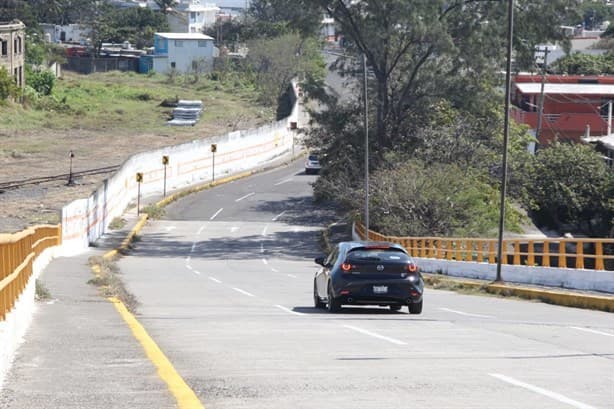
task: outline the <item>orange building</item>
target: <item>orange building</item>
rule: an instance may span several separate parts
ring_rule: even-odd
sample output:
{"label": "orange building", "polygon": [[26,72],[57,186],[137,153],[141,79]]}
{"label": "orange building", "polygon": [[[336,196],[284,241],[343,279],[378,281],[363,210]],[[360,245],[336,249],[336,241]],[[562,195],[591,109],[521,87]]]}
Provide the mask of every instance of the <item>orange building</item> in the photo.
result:
{"label": "orange building", "polygon": [[[544,87],[544,98],[541,131],[539,141],[541,145],[547,144],[553,140],[572,140],[578,142],[588,129],[589,135],[600,136],[608,133],[608,111],[610,102],[614,100],[614,76],[547,75]],[[542,75],[520,74],[515,77],[512,89],[512,101],[511,116],[519,123],[525,124],[536,131],[538,119],[538,109],[541,91]]]}

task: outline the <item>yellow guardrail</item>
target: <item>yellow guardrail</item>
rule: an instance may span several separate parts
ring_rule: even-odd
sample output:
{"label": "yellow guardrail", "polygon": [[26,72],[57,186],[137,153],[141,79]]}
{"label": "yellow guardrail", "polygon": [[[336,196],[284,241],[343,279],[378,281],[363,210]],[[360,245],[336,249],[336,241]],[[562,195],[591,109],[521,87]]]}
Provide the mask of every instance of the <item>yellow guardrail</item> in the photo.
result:
{"label": "yellow guardrail", "polygon": [[25,288],[33,272],[32,266],[35,259],[47,248],[61,244],[61,225],[41,225],[28,228],[20,232],[12,234],[0,234],[0,321],[3,321],[14,306],[17,300]]}
{"label": "yellow guardrail", "polygon": [[[503,264],[602,270],[614,270],[614,239],[584,238],[549,238],[545,239],[503,239],[502,260]],[[386,241],[402,244],[414,257],[420,257],[454,261],[468,261],[490,263],[496,263],[498,239],[468,238],[414,237],[406,237],[386,236],[369,229],[368,235],[369,240]],[[366,235],[364,225],[356,223],[355,228],[357,233],[364,239]]]}

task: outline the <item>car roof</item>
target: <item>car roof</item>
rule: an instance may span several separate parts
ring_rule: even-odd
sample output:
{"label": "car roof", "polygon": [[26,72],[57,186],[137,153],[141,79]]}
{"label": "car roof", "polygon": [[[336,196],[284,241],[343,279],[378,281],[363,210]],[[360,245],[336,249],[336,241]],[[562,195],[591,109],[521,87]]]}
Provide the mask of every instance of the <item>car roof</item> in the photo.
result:
{"label": "car roof", "polygon": [[340,242],[339,245],[340,250],[349,251],[356,248],[365,247],[389,247],[397,249],[407,253],[406,249],[402,245],[395,243],[384,241],[349,241],[345,242]]}

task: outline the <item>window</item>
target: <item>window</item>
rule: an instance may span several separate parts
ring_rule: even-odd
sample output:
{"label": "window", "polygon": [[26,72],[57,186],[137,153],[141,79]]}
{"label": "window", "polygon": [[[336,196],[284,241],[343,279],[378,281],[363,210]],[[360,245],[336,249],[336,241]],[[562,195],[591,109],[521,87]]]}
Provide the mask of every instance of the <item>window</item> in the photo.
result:
{"label": "window", "polygon": [[6,56],[8,53],[8,42],[6,41],[2,41],[1,50],[1,54],[2,56]]}
{"label": "window", "polygon": [[184,41],[182,40],[175,40],[175,47],[183,47],[184,43]]}
{"label": "window", "polygon": [[198,47],[201,48],[206,48],[207,46],[207,41],[205,40],[198,40]]}
{"label": "window", "polygon": [[176,63],[175,62],[171,62],[171,68],[174,68],[172,69],[176,68]]}

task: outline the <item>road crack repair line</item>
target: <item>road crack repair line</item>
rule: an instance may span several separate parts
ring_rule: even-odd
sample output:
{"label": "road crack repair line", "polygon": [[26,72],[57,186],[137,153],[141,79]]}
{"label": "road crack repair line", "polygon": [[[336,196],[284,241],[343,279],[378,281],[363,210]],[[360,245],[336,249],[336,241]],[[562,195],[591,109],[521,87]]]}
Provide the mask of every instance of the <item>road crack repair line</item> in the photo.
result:
{"label": "road crack repair line", "polygon": [[573,400],[565,396],[552,391],[529,384],[501,374],[495,373],[490,373],[489,375],[504,382],[523,388],[561,402],[579,409],[596,409],[596,408],[587,404]]}

